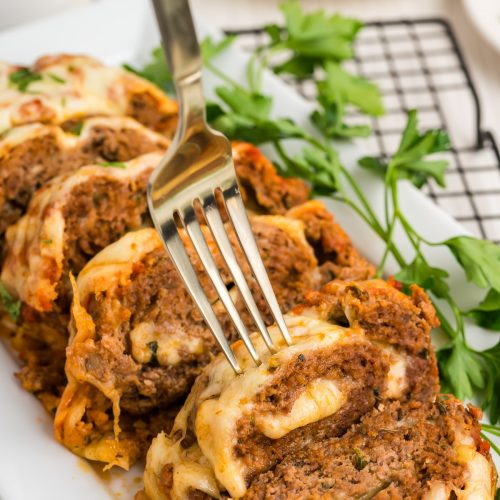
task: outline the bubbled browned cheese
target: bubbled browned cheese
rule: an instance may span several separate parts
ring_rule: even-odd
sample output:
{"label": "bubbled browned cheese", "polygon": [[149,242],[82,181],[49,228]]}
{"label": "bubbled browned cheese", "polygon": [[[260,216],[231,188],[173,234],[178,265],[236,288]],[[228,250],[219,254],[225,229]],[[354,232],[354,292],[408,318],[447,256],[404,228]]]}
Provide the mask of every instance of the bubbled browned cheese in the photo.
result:
{"label": "bubbled browned cheese", "polygon": [[[107,67],[92,57],[61,54],[39,58],[30,68],[23,68],[0,62],[0,133],[15,127],[30,123],[42,123],[60,125],[89,116],[130,116],[150,128],[172,136],[176,126],[178,105],[152,83],[120,67]],[[16,83],[14,74],[19,71],[27,71],[34,77],[27,87],[23,87]]]}

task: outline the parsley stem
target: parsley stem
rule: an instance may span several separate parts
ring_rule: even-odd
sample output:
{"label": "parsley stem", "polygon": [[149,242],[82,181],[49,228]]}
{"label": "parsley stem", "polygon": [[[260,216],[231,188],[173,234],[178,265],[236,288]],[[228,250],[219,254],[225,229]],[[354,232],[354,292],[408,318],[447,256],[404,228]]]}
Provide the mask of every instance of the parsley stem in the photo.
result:
{"label": "parsley stem", "polygon": [[487,432],[496,436],[499,436],[500,438],[500,427],[489,424],[482,423],[481,426],[484,432]]}
{"label": "parsley stem", "polygon": [[217,68],[208,61],[207,60],[204,64],[205,68],[206,68],[213,74],[226,83],[241,91],[246,92],[246,90],[239,84],[231,78]]}

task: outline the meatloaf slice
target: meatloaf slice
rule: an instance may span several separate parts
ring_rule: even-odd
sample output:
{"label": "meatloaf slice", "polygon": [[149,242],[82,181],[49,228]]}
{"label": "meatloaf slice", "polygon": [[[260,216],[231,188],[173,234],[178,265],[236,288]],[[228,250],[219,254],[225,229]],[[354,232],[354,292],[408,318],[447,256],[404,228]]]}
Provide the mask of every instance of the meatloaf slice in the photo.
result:
{"label": "meatloaf slice", "polygon": [[169,140],[143,126],[139,122],[127,117],[101,117],[88,119],[73,123],[69,132],[56,125],[31,124],[12,129],[0,138],[0,256],[3,236],[8,226],[15,223],[25,211],[34,192],[45,185],[49,180],[59,175],[72,172],[82,166],[99,160],[106,161],[126,161],[148,152],[166,149]]}
{"label": "meatloaf slice", "polygon": [[[185,290],[155,231],[145,229],[128,235],[99,253],[80,273],[72,309],[71,340],[67,352],[66,372],[69,382],[59,407],[55,425],[59,439],[80,455],[88,456],[86,449],[89,442],[102,449],[101,460],[126,467],[137,458],[121,448],[129,449],[129,443],[120,435],[103,435],[91,426],[85,428],[76,441],[74,423],[78,421],[92,422],[92,415],[85,410],[92,403],[94,392],[101,392],[107,396],[107,406],[102,409],[121,426],[120,414],[146,415],[157,408],[167,407],[188,392],[195,377],[218,349],[198,310]],[[313,249],[307,241],[303,221],[286,216],[254,216],[251,220],[257,242],[281,307],[286,311],[301,302],[306,291],[320,288],[323,277]],[[207,294],[230,339],[235,339],[233,327],[192,249],[186,241],[191,256]],[[249,328],[255,328],[220,255],[215,251],[216,260],[237,307]],[[240,263],[268,324],[272,322],[247,263],[238,247]],[[120,456],[110,461],[108,449],[110,438],[120,450]],[[324,211],[322,205],[311,201],[311,210]],[[208,230],[203,228],[211,245],[215,249]],[[236,240],[234,233],[228,228],[232,241]]]}
{"label": "meatloaf slice", "polygon": [[451,396],[442,395],[430,402],[393,402],[387,405],[381,405],[365,416],[343,436],[313,443],[290,455],[273,469],[262,474],[252,481],[244,497],[249,500],[264,499],[340,498],[351,499],[373,498],[378,499],[493,499],[495,494],[496,474],[489,451],[489,444],[480,438],[480,425],[476,417],[480,412],[472,407],[465,408],[462,403]]}
{"label": "meatloaf slice", "polygon": [[[220,354],[201,373],[177,418],[170,436],[160,435],[149,450],[145,479],[146,490],[151,498],[188,498],[191,490],[197,490],[215,497],[223,491],[233,498],[240,498],[247,494],[249,487],[268,471],[301,452],[307,454],[310,447],[342,435],[365,414],[394,400],[414,400],[426,402],[434,398],[438,389],[437,366],[430,342],[430,331],[437,323],[434,313],[418,304],[423,300],[431,308],[429,301],[420,289],[415,289],[414,296],[408,297],[381,280],[348,284],[334,282],[315,294],[316,302],[308,300],[285,317],[294,343],[290,346],[285,345],[275,326],[270,329],[280,348],[276,354],[269,354],[259,336],[253,336],[263,360],[262,366],[255,366],[240,340],[232,345],[245,373],[236,376],[224,357]],[[360,327],[349,320],[351,308],[345,303],[344,317],[325,315],[326,305],[335,303],[341,308],[338,291],[331,286],[344,287],[344,292],[364,296],[365,301],[378,304],[380,311],[387,306],[398,314],[379,320],[378,329],[390,328],[392,337],[382,340],[375,324],[373,329]],[[405,345],[406,328],[414,328],[416,345]],[[360,309],[358,319],[371,320],[370,309]],[[420,345],[425,345],[427,353],[425,359],[419,355]],[[165,480],[171,474],[173,481]],[[355,292],[346,291],[351,286]]]}
{"label": "meatloaf slice", "polygon": [[[119,67],[107,67],[89,56],[64,55],[44,56],[39,59],[29,69],[0,62],[0,133],[17,126],[35,122],[59,125],[84,117],[100,115],[111,116],[131,116],[148,127],[172,137],[176,127],[178,107],[176,102],[165,95],[160,89],[150,82],[134,74]],[[22,71],[30,74],[32,80],[25,88],[16,76]]]}
{"label": "meatloaf slice", "polygon": [[69,288],[69,273],[78,274],[89,259],[128,231],[140,228],[147,208],[145,193],[149,176],[162,157],[162,152],[141,155],[127,163],[117,163],[88,165],[72,173],[54,178],[44,187],[37,191],[32,199],[27,213],[14,225],[9,227],[6,237],[6,254],[0,279],[12,296],[38,312],[49,312],[54,310],[57,301],[59,310],[66,310],[65,303],[70,299]]}

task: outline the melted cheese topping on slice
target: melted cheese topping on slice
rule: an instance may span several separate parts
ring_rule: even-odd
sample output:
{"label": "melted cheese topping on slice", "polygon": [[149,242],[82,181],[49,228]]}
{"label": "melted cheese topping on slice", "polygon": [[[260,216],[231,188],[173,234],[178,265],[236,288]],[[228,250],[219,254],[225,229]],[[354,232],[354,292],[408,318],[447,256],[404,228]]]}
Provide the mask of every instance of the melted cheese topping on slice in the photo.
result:
{"label": "melted cheese topping on slice", "polygon": [[[220,483],[234,499],[243,496],[246,491],[246,466],[234,453],[237,436],[236,423],[244,416],[253,416],[260,431],[271,439],[279,439],[293,430],[328,417],[338,411],[345,402],[346,397],[337,381],[320,377],[309,382],[298,396],[288,413],[259,411],[256,396],[274,381],[276,367],[290,362],[302,353],[305,357],[314,356],[321,351],[356,343],[368,342],[363,331],[341,327],[313,317],[313,310],[309,309],[307,316],[295,314],[285,315],[285,320],[295,343],[290,346],[286,345],[276,327],[270,327],[269,331],[279,351],[271,355],[266,349],[260,336],[254,334],[252,338],[263,363],[256,367],[241,341],[233,344],[233,349],[244,371],[242,375],[236,376],[226,360],[220,355],[204,370],[204,377],[199,378],[185,404],[178,415],[171,436],[154,443],[150,449],[146,471],[146,492],[156,498],[166,498],[157,479],[164,464],[173,464],[174,483],[171,495],[173,499],[184,498],[188,488],[200,489],[215,498],[219,498],[219,492],[203,490],[198,485]],[[405,377],[407,359],[389,346],[377,343],[390,365],[387,381],[387,393],[394,397],[401,397],[407,385]],[[185,450],[180,444],[179,433],[184,434],[193,418],[197,442]],[[195,460],[204,467],[195,471],[185,467],[187,460]],[[182,486],[177,487],[176,478],[180,473],[189,475],[182,479]],[[200,382],[208,377],[209,383]],[[200,470],[206,475],[200,478]]]}
{"label": "melted cheese topping on slice", "polygon": [[[289,315],[286,319],[289,330],[294,339],[294,344],[290,346],[281,345],[281,350],[272,356],[265,350],[261,342],[256,342],[263,362],[259,367],[252,366],[238,343],[234,345],[238,360],[243,353],[242,365],[245,373],[237,378],[232,371],[228,372],[225,360],[213,363],[208,371],[211,383],[200,396],[195,422],[195,431],[200,449],[212,465],[217,480],[235,497],[243,496],[246,491],[246,467],[234,454],[234,446],[236,442],[236,423],[245,415],[255,415],[256,395],[274,380],[269,368],[287,364],[301,354],[307,357],[323,350],[359,342],[367,342],[362,331],[342,327],[309,317]],[[335,413],[345,401],[346,396],[334,380],[317,379],[309,384],[303,391],[289,413],[284,415],[274,412],[256,415],[256,423],[263,433],[274,440],[280,438],[297,428],[318,421]],[[274,341],[283,343],[276,328],[272,327],[270,331]],[[221,395],[217,398],[212,398],[216,393]],[[392,353],[388,352],[392,361]],[[398,359],[396,363],[403,361]]]}
{"label": "melted cheese topping on slice", "polygon": [[177,113],[177,105],[151,83],[121,68],[106,67],[92,57],[63,55],[43,58],[36,62],[32,70],[41,77],[29,84],[29,92],[23,91],[15,84],[10,81],[10,74],[18,70],[18,67],[8,65],[4,63],[0,64],[0,133],[12,127],[33,122],[59,124],[71,118],[93,115],[126,115],[129,105],[130,94],[146,92],[154,97],[161,112],[167,115]]}

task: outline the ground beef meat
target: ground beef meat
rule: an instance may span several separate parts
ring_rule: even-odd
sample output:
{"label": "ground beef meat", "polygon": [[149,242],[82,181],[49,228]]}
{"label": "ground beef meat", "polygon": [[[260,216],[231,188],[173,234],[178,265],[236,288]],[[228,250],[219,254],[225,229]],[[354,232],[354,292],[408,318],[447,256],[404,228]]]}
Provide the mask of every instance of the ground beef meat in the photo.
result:
{"label": "ground beef meat", "polygon": [[457,459],[457,444],[455,440],[459,431],[470,436],[476,436],[476,449],[480,451],[479,425],[473,414],[454,398],[445,396],[434,402],[394,402],[386,406],[382,405],[365,416],[343,436],[326,439],[318,439],[290,454],[273,469],[255,478],[250,485],[244,499],[337,498],[375,498],[379,499],[400,498],[420,499],[433,483],[443,483],[449,489],[462,490],[467,480],[466,463]]}

